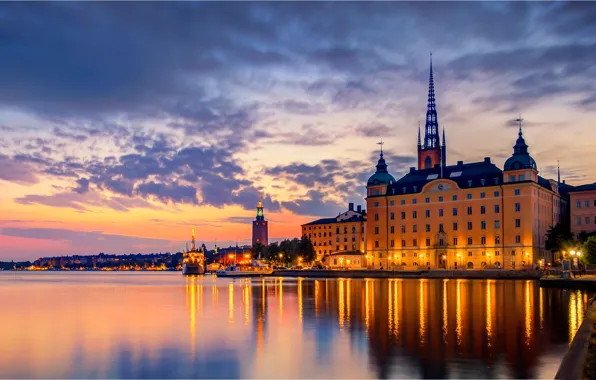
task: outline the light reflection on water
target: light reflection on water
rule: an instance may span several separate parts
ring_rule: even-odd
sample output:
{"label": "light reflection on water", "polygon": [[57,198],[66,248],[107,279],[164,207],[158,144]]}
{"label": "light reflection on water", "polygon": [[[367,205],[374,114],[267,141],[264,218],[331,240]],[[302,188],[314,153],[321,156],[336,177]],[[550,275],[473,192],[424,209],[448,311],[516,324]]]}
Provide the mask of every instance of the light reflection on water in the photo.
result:
{"label": "light reflection on water", "polygon": [[322,280],[269,278],[234,280],[206,277],[184,278],[178,273],[47,273],[9,272],[0,274],[0,322],[3,327],[0,342],[0,378],[395,378],[528,377],[537,378],[554,377],[560,359],[581,323],[588,296],[584,292],[539,288],[535,281],[494,281],[393,279],[389,280],[355,279]]}

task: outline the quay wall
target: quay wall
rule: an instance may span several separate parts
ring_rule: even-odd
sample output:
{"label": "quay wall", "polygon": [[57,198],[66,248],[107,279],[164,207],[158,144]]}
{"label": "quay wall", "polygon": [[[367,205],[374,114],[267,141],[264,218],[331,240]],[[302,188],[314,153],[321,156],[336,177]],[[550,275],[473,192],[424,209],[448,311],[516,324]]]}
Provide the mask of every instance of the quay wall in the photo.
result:
{"label": "quay wall", "polygon": [[589,340],[592,330],[593,325],[596,321],[596,306],[595,299],[593,296],[589,301],[584,320],[575,335],[571,343],[567,352],[562,359],[561,363],[554,379],[573,380],[579,380],[584,379],[583,372],[589,345]]}
{"label": "quay wall", "polygon": [[538,279],[542,276],[540,271],[521,271],[499,270],[463,270],[399,271],[351,270],[279,270],[273,272],[272,276],[289,277],[320,278],[415,278],[458,279]]}
{"label": "quay wall", "polygon": [[581,278],[577,279],[555,278],[540,278],[540,287],[553,288],[575,289],[591,291],[596,291],[596,279],[583,279]]}

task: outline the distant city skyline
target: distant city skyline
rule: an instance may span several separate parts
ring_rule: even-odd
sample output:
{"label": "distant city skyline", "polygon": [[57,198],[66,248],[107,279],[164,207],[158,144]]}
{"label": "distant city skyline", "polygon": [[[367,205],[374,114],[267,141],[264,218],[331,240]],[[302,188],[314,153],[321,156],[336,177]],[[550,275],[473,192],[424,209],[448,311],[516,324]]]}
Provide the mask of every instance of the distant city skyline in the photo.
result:
{"label": "distant city skyline", "polygon": [[524,134],[542,177],[555,179],[560,161],[561,179],[576,185],[595,181],[596,126],[596,3],[426,3],[422,2],[336,3],[183,3],[1,3],[4,43],[0,45],[0,221],[0,260],[29,260],[51,255],[178,251],[190,237],[190,226],[196,226],[198,241],[208,246],[250,243],[256,203],[262,198],[271,236],[299,237],[301,224],[344,211],[348,202],[364,204],[366,179],[374,173],[381,137],[389,172],[397,178],[417,164],[416,143],[419,122],[424,125],[427,101],[429,55],[432,51],[439,126],[447,132],[447,165],[489,157],[501,168],[517,135],[515,119],[521,114],[524,119]]}

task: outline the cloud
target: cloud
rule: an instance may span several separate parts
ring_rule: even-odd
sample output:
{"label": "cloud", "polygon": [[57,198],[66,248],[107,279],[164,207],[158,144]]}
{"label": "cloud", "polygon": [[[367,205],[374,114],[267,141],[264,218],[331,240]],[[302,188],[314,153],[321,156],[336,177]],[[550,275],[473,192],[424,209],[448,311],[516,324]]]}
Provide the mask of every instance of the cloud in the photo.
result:
{"label": "cloud", "polygon": [[14,159],[0,154],[0,180],[8,181],[26,185],[30,184],[34,184],[38,182],[38,179],[34,172],[31,162],[24,160]]}
{"label": "cloud", "polygon": [[315,216],[334,216],[343,210],[345,207],[331,200],[325,199],[325,196],[322,192],[314,190],[309,190],[305,197],[297,199],[292,201],[282,202],[282,206],[294,213],[302,215]]}

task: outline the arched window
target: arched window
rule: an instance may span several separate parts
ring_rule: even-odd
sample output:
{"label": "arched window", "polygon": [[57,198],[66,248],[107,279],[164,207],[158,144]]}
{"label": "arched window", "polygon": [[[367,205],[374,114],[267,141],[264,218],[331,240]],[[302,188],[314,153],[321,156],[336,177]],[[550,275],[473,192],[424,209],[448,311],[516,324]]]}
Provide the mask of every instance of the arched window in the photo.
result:
{"label": "arched window", "polygon": [[425,159],[424,163],[424,167],[427,168],[431,168],[432,166],[432,161],[430,157],[428,155]]}
{"label": "arched window", "polygon": [[493,264],[497,267],[500,266],[500,262],[498,261],[497,261]]}
{"label": "arched window", "polygon": [[415,262],[414,261],[413,266],[417,266],[416,267],[419,265],[417,264],[419,263]]}
{"label": "arched window", "polygon": [[469,269],[473,269],[473,265],[474,266],[472,262],[468,262],[467,264],[467,268]]}
{"label": "arched window", "polygon": [[484,269],[488,266],[487,265],[486,262],[482,262],[481,264],[481,268]]}
{"label": "arched window", "polygon": [[402,262],[402,266],[405,267],[408,265],[404,262]]}

